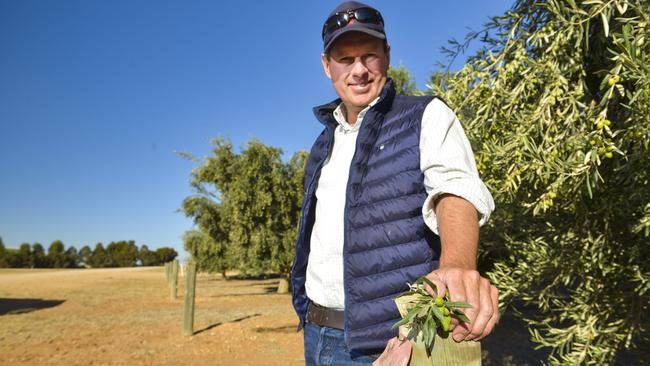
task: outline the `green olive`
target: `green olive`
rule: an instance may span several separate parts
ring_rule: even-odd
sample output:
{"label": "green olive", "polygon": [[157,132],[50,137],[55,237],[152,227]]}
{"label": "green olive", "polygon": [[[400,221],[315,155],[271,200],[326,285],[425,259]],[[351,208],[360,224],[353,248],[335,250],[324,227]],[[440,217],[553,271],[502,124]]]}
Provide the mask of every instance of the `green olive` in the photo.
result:
{"label": "green olive", "polygon": [[445,316],[441,321],[441,323],[443,331],[448,332],[450,327],[451,321],[451,316]]}
{"label": "green olive", "polygon": [[442,297],[436,297],[435,301],[435,305],[438,307],[442,307],[444,305],[444,301]]}

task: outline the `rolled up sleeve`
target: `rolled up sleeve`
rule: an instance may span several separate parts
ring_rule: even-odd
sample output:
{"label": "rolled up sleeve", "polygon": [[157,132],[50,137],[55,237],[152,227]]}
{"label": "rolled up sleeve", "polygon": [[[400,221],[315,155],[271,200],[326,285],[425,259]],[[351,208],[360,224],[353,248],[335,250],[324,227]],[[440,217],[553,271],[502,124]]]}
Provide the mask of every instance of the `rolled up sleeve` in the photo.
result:
{"label": "rolled up sleeve", "polygon": [[463,198],[473,204],[478,213],[479,225],[485,225],[494,209],[494,202],[492,196],[480,178],[477,170],[473,152],[465,133],[455,113],[443,102],[436,98],[427,105],[422,120],[420,139],[420,168],[424,175],[424,183],[428,195],[423,205],[422,211],[425,223],[434,233],[438,234],[438,226],[433,204],[438,197],[443,194],[452,194]]}

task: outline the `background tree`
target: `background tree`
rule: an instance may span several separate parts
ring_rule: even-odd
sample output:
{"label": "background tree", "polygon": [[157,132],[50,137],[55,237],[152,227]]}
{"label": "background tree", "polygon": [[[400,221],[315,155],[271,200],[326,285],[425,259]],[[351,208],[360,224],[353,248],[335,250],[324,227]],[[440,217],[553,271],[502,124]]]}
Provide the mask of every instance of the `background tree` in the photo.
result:
{"label": "background tree", "polygon": [[390,66],[388,72],[388,76],[393,79],[396,90],[398,94],[409,95],[422,95],[423,93],[416,88],[416,84],[414,79],[408,70],[401,64],[398,68]]}
{"label": "background tree", "polygon": [[4,268],[9,267],[9,264],[7,256],[7,251],[1,237],[0,238],[0,268]]}
{"label": "background tree", "polygon": [[154,251],[150,251],[147,245],[142,245],[141,249],[139,250],[138,257],[142,266],[157,266],[161,264],[158,256]]}
{"label": "background tree", "polygon": [[85,266],[89,266],[90,264],[90,259],[92,255],[92,251],[88,245],[84,245],[79,251],[78,254],[80,265]]}
{"label": "background tree", "polygon": [[233,267],[227,251],[229,240],[230,221],[225,208],[221,203],[217,202],[218,198],[214,188],[209,185],[215,183],[218,164],[223,164],[227,173],[235,157],[230,149],[221,147],[218,151],[221,155],[193,171],[191,184],[196,194],[185,199],[182,205],[182,210],[187,217],[192,217],[199,230],[189,230],[183,237],[185,250],[189,252],[196,263],[199,271],[215,272],[221,273],[223,278],[227,280],[226,270]]}
{"label": "background tree", "polygon": [[32,255],[31,246],[29,243],[23,243],[19,246],[17,257],[18,267],[27,268],[34,268],[35,262]]}
{"label": "background tree", "polygon": [[96,244],[89,261],[90,266],[94,268],[102,268],[110,266],[110,260],[106,251],[106,250],[101,242]]}
{"label": "background tree", "polygon": [[158,256],[159,262],[160,264],[164,263],[169,262],[175,259],[178,255],[178,254],[173,248],[167,247],[161,247],[156,250],[156,255]]}
{"label": "background tree", "polygon": [[78,253],[75,247],[74,246],[70,246],[64,253],[65,262],[64,263],[64,267],[67,268],[75,268],[79,267],[79,260]]}
{"label": "background tree", "polygon": [[34,263],[34,267],[39,268],[46,268],[50,267],[44,248],[40,243],[37,242],[32,245],[32,255]]}
{"label": "background tree", "polygon": [[[534,340],[552,350],[550,364],[610,364],[622,352],[637,352],[637,360],[647,359],[650,349],[648,329],[650,270],[648,237],[650,233],[650,67],[650,7],[646,1],[544,1],[520,0],[505,15],[493,18],[484,30],[470,34],[467,40],[482,37],[485,45],[462,69],[445,80],[446,89],[432,84],[433,93],[442,95],[458,112],[476,152],[478,169],[495,197],[497,208],[488,228],[482,232],[482,268],[500,288],[503,304],[516,311],[532,305],[538,312],[524,311],[522,316],[530,326]],[[452,42],[452,55],[462,51],[467,43]]]}
{"label": "background tree", "polygon": [[109,266],[114,267],[131,267],[135,266],[138,256],[138,249],[133,240],[128,241],[110,242],[106,248],[109,259]]}
{"label": "background tree", "polygon": [[226,271],[229,267],[227,255],[223,252],[226,248],[225,242],[217,243],[212,237],[200,230],[188,230],[183,236],[184,248],[192,257],[197,264],[197,269],[201,271],[215,273],[220,273],[224,279],[228,279]]}
{"label": "background tree", "polygon": [[64,245],[61,240],[56,240],[51,243],[48,249],[47,257],[49,262],[53,268],[63,268],[65,264]]}
{"label": "background tree", "polygon": [[[296,153],[287,164],[283,162],[281,149],[265,145],[255,140],[248,141],[240,154],[234,153],[230,143],[221,138],[213,139],[213,156],[207,158],[204,163],[192,171],[192,186],[197,193],[183,201],[183,211],[195,221],[200,231],[187,232],[184,240],[186,248],[203,267],[224,273],[227,268],[235,268],[246,274],[273,272],[288,275],[292,263],[295,239],[302,198],[302,172],[306,156],[305,152]],[[279,286],[279,290],[289,288],[286,276]]]}

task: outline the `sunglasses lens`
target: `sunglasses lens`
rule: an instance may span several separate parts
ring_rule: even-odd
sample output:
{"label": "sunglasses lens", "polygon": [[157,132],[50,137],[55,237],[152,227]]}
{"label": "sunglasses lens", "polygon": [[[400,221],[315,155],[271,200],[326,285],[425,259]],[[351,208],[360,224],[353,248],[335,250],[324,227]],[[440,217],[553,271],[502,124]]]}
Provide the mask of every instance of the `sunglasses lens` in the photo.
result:
{"label": "sunglasses lens", "polygon": [[380,14],[373,9],[367,8],[359,8],[350,13],[338,13],[329,18],[324,25],[322,34],[323,36],[327,33],[346,26],[350,20],[350,14],[352,14],[352,18],[360,22],[380,25],[383,24],[383,20]]}
{"label": "sunglasses lens", "polygon": [[380,18],[377,12],[372,9],[366,8],[362,8],[355,10],[354,15],[357,20],[361,22],[367,23],[378,24],[381,22]]}

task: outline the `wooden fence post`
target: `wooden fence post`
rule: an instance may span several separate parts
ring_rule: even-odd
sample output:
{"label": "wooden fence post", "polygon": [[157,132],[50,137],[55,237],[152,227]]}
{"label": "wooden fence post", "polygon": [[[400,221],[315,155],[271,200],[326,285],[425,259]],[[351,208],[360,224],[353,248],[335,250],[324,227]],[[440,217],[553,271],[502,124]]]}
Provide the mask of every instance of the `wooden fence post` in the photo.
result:
{"label": "wooden fence post", "polygon": [[178,272],[178,262],[176,259],[171,262],[171,272],[170,293],[170,297],[173,301],[177,298],[177,294]]}
{"label": "wooden fence post", "polygon": [[186,265],[185,278],[184,304],[183,317],[183,334],[186,336],[193,336],[195,294],[196,274],[196,263],[190,260]]}

